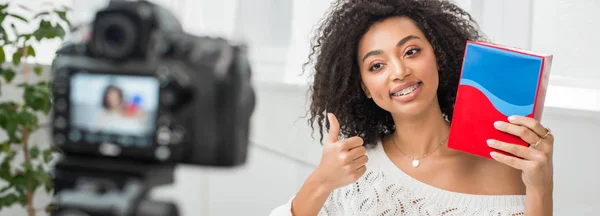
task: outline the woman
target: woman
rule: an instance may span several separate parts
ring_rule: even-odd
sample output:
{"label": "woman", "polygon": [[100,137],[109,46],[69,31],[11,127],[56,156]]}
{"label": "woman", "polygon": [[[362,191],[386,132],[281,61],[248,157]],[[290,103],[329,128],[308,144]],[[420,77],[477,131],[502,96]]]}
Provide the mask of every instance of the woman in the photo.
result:
{"label": "woman", "polygon": [[110,112],[118,113],[122,113],[124,109],[124,104],[123,91],[119,88],[113,85],[110,85],[105,88],[103,95],[102,102],[102,107],[103,107],[105,111]]}
{"label": "woman", "polygon": [[108,85],[104,90],[102,96],[101,103],[102,109],[96,119],[94,123],[94,128],[95,130],[107,132],[111,128],[118,123],[119,119],[123,119],[122,118],[124,111],[125,103],[122,89],[116,86],[112,85]]}
{"label": "woman", "polygon": [[[94,130],[110,133],[132,134],[141,133],[146,133],[146,122],[145,113],[137,107],[137,103],[135,109],[131,108],[133,103],[129,103],[124,100],[123,89],[113,85],[108,85],[103,92],[102,101],[102,110],[94,123]],[[134,103],[135,101],[141,99],[134,98]]]}
{"label": "woman", "polygon": [[[553,189],[552,156],[553,135],[534,119],[518,116],[494,123],[498,130],[518,136],[533,146],[527,147],[489,140],[490,147],[517,155],[521,158],[492,153],[493,160],[453,150],[446,146],[466,41],[483,39],[475,23],[467,13],[448,1],[420,0],[345,0],[336,2],[319,30],[311,57],[316,56],[310,120],[322,130],[329,129],[320,164],[309,176],[300,190],[288,203],[273,210],[272,215],[514,215],[552,215],[552,195]],[[411,163],[415,158],[421,163],[414,168]],[[326,112],[328,121],[324,122]]]}

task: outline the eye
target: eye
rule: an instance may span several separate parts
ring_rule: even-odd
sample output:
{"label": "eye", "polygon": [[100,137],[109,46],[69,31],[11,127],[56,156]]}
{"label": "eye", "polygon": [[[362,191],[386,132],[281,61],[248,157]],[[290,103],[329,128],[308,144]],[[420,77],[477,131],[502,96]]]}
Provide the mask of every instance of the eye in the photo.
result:
{"label": "eye", "polygon": [[410,57],[418,53],[421,49],[417,48],[413,48],[409,50],[405,53],[405,56]]}
{"label": "eye", "polygon": [[383,63],[376,63],[372,65],[369,69],[369,71],[373,71],[381,69],[384,65]]}

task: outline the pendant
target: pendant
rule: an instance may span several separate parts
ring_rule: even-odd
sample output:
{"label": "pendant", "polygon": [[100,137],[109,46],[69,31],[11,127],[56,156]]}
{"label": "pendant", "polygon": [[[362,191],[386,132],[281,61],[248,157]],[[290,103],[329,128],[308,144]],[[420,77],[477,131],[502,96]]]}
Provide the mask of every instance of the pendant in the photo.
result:
{"label": "pendant", "polygon": [[412,162],[412,166],[416,168],[417,167],[420,165],[420,161],[416,159],[415,158]]}

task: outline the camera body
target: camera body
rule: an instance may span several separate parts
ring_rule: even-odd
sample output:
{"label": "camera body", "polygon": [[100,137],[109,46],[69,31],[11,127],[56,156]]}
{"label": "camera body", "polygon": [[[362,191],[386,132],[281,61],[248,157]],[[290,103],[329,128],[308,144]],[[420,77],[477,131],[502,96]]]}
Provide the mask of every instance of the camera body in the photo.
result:
{"label": "camera body", "polygon": [[55,144],[60,148],[66,157],[93,158],[142,162],[148,164],[180,163],[198,165],[231,167],[245,163],[249,139],[250,120],[255,104],[255,95],[251,82],[251,71],[245,46],[233,44],[225,39],[191,35],[184,32],[179,21],[168,11],[147,1],[111,1],[107,7],[97,12],[95,19],[89,28],[74,32],[75,37],[59,50],[54,61],[52,133]]}

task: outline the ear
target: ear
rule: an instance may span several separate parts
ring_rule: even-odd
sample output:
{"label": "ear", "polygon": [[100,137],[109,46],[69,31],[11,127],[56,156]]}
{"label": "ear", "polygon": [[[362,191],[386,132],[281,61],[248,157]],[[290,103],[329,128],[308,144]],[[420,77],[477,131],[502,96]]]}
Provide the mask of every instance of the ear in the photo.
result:
{"label": "ear", "polygon": [[366,87],[362,81],[361,83],[361,87],[363,91],[367,97],[367,98],[371,98],[370,92],[369,91]]}

